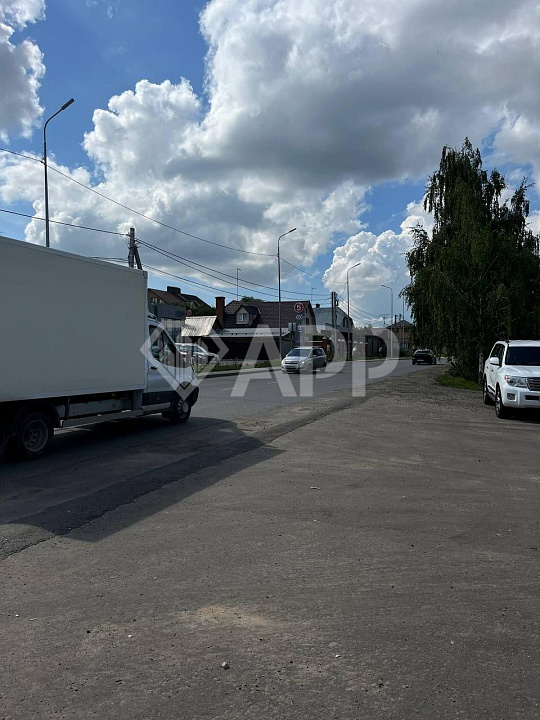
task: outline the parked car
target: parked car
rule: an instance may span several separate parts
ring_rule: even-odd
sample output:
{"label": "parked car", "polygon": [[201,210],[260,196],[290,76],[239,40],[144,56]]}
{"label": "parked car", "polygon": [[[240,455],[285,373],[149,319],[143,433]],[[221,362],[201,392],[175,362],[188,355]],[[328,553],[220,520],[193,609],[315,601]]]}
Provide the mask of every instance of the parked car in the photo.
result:
{"label": "parked car", "polygon": [[483,387],[483,402],[487,405],[495,405],[495,410],[497,417],[502,419],[508,416],[512,410],[528,408],[540,409],[540,341],[516,340],[498,341],[494,346],[484,366],[482,383]]}
{"label": "parked car", "polygon": [[211,364],[217,363],[220,357],[216,354],[208,351],[200,345],[192,343],[175,343],[181,354],[193,360],[193,364],[197,367],[202,367]]}
{"label": "parked car", "polygon": [[429,349],[420,349],[415,351],[412,357],[412,364],[437,364],[437,358],[433,351]]}
{"label": "parked car", "polygon": [[281,366],[283,372],[292,373],[298,373],[303,372],[308,373],[313,372],[317,369],[325,370],[328,362],[326,354],[322,348],[302,347],[298,347],[289,352],[282,361]]}

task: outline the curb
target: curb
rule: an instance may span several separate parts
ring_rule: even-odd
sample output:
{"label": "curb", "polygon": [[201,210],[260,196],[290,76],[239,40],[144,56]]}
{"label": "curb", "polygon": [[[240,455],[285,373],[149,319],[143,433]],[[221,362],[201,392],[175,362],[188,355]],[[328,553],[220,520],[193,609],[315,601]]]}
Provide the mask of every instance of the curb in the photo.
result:
{"label": "curb", "polygon": [[[229,377],[253,373],[260,373],[269,371],[272,372],[278,372],[281,368],[279,367],[254,368],[236,370],[211,372],[200,378],[204,379],[220,377]],[[379,361],[379,359],[370,359],[368,360],[356,360],[350,362],[365,362],[370,363]],[[410,360],[410,358],[400,358],[397,360],[401,361]]]}
{"label": "curb", "polygon": [[238,370],[210,372],[200,379],[216,378],[219,377],[226,377],[237,376],[242,374],[246,374],[268,372],[268,371],[273,372],[280,370],[280,368],[270,367],[266,367],[264,368],[254,368]]}

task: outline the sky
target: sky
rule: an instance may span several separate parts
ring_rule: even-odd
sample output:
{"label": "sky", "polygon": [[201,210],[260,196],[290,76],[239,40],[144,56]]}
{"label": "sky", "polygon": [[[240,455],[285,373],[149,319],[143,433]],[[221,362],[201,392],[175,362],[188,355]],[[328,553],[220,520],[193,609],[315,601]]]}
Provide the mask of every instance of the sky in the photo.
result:
{"label": "sky", "polygon": [[[412,242],[409,229],[419,222],[430,232],[433,223],[421,204],[428,176],[437,169],[444,144],[460,148],[466,136],[481,150],[485,167],[502,170],[512,190],[525,176],[535,183],[540,166],[540,4],[535,0],[293,0],[77,0],[0,0],[0,208],[29,218],[0,211],[0,234],[44,245],[44,215],[42,149],[44,121],[73,96],[75,102],[47,125],[50,218],[62,224],[51,225],[51,246],[91,257],[125,258],[127,229],[134,226],[151,287],[177,286],[212,303],[216,294],[235,299],[237,271],[242,293],[268,300],[277,298],[277,237],[295,227],[281,242],[283,299],[309,299],[327,305],[332,290],[346,309],[346,270],[359,263],[350,273],[351,312],[356,324],[379,323],[383,313],[389,314],[392,287],[395,313],[403,312],[399,293],[409,282],[405,258]],[[531,228],[540,232],[540,201],[536,187],[531,188]]]}

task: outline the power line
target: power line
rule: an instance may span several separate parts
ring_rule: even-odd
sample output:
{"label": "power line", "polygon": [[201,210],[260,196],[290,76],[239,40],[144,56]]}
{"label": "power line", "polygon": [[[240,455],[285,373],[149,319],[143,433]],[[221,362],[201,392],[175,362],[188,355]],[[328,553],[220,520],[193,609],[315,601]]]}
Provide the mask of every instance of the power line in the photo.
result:
{"label": "power line", "polygon": [[[176,274],[164,271],[151,266],[143,262],[143,267],[156,273],[166,276],[181,280],[186,283],[210,289],[214,291],[219,290],[219,288],[184,277],[180,276]],[[233,298],[233,294],[223,293]]]}
{"label": "power line", "polygon": [[[236,277],[230,274],[188,259],[173,252],[159,247],[138,238],[136,239],[141,245],[183,264],[190,268],[214,278],[223,281],[223,279],[218,277],[207,271],[211,271],[219,274],[236,281]],[[252,286],[272,290],[277,292],[278,288],[247,280],[243,281]],[[282,290],[282,293],[298,296],[298,292]],[[241,285],[237,286],[247,290],[252,290],[252,288]],[[327,297],[321,293],[313,297]],[[204,271],[199,269],[204,267]]]}
{"label": "power line", "polygon": [[[167,228],[191,238],[217,246],[247,254],[269,257],[275,257],[274,253],[264,253],[246,250],[230,246],[203,238],[169,225],[136,210],[106,195],[87,185],[64,173],[53,166],[49,166],[49,169],[74,183],[115,204],[143,218]],[[41,163],[42,161],[38,158],[14,151],[6,148],[0,147],[0,151],[33,161]],[[297,266],[282,258],[282,261],[299,271],[314,278],[321,280],[321,276],[309,272]]]}
{"label": "power line", "polygon": [[[136,210],[104,194],[49,165],[49,169],[67,179],[126,210],[150,221],[186,236],[212,245],[239,252],[246,254],[271,257],[275,254],[245,250],[206,239],[187,232],[173,226],[169,225]],[[0,151],[2,151],[41,163],[39,159],[0,147]]]}
{"label": "power line", "polygon": [[[265,253],[247,250],[230,246],[203,238],[162,222],[152,217],[134,209],[108,196],[64,173],[53,166],[49,166],[49,169],[66,179],[115,204],[120,207],[145,219],[161,226],[188,237],[216,246],[246,254],[268,257],[275,257],[274,253]],[[1,151],[36,162],[42,162],[39,158],[34,157],[5,148],[0,147]],[[304,274],[322,281],[321,276],[309,272],[282,258],[282,261]],[[62,223],[50,220],[58,224],[71,225],[68,223]],[[21,213],[20,215],[28,217],[33,217]],[[122,236],[123,233],[116,233]]]}
{"label": "power line", "polygon": [[317,279],[322,280],[322,277],[318,275],[313,274],[291,263],[283,258],[281,258],[281,261],[287,264],[306,275],[313,277]]}
{"label": "power line", "polygon": [[[101,229],[65,222],[54,220],[50,220],[48,222],[75,228],[89,230],[106,234],[121,236],[125,236],[127,234],[114,231],[112,231]],[[38,220],[45,221],[45,218],[24,213],[12,211],[6,209],[0,208],[0,212],[24,217],[29,218],[33,220]]]}
{"label": "power line", "polygon": [[[349,303],[352,308],[358,313],[364,315],[368,317],[373,317],[372,314],[371,314],[355,305],[353,303]],[[348,303],[347,302],[341,295],[337,294],[338,298],[344,303]]]}
{"label": "power line", "polygon": [[[197,268],[190,268],[196,270],[217,280],[222,284],[228,285],[236,288],[236,282],[231,282],[205,271],[198,270]],[[278,295],[257,289],[257,294],[264,295],[276,300],[278,299]],[[164,251],[156,247],[151,248],[156,252],[170,259],[171,259],[167,253],[167,251]],[[241,288],[250,292],[254,291],[252,287],[248,287],[244,285],[237,285]],[[289,291],[293,296],[298,297],[299,293],[295,292]],[[181,261],[175,260],[172,261],[179,262]],[[184,262],[182,264],[188,264]],[[267,285],[262,287],[268,287]]]}

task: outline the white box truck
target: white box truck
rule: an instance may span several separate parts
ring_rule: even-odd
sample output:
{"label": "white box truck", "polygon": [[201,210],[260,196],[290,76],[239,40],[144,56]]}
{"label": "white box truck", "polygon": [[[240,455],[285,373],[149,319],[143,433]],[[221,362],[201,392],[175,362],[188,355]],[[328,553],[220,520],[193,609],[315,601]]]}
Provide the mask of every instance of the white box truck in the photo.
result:
{"label": "white box truck", "polygon": [[159,412],[175,423],[186,422],[198,397],[196,375],[161,324],[148,313],[146,272],[27,243],[0,236],[0,447],[27,459],[36,458],[47,452],[55,429],[145,415]]}

